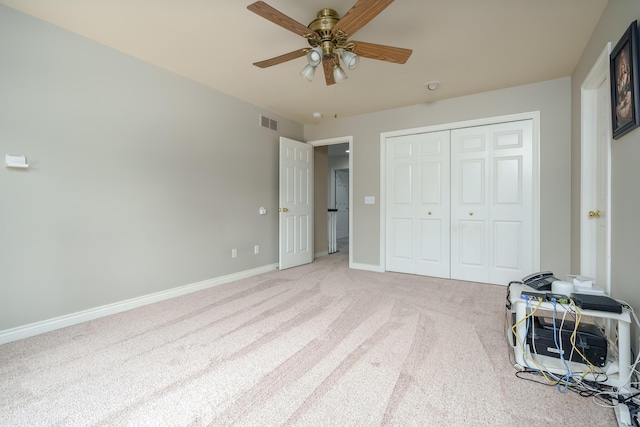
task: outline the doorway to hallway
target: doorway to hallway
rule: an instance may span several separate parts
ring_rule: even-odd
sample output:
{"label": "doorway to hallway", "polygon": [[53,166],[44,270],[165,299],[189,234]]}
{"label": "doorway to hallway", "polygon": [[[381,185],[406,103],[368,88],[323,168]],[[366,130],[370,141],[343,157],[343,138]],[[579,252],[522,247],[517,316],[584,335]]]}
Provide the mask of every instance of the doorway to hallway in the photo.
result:
{"label": "doorway to hallway", "polygon": [[[340,253],[348,255],[350,268],[352,264],[353,223],[351,206],[353,202],[352,190],[353,167],[352,163],[353,145],[353,137],[348,136],[308,142],[315,147],[316,159],[316,178],[314,182],[315,194],[315,205],[316,221],[314,237],[316,242],[315,257],[321,257],[340,250],[345,244],[347,248]],[[334,225],[331,229],[331,214],[330,210],[334,211]],[[329,250],[332,242],[334,250]],[[333,236],[334,240],[330,243],[329,239]],[[340,225],[338,225],[338,215],[340,219]],[[341,232],[338,236],[338,228]]]}

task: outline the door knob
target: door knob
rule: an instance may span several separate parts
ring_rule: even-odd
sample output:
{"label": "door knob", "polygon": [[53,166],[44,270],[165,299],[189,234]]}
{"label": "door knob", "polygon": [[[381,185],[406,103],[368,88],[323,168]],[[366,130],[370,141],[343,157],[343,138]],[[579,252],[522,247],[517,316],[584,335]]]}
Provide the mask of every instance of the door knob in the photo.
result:
{"label": "door knob", "polygon": [[472,216],[475,214],[472,212],[470,212],[469,215]]}
{"label": "door knob", "polygon": [[432,212],[428,212],[429,217],[431,214],[432,216]]}
{"label": "door knob", "polygon": [[588,215],[590,219],[591,218],[599,218],[600,216],[600,211],[598,210],[596,211],[589,211]]}
{"label": "door knob", "polygon": [[282,212],[288,212],[288,208],[284,207],[286,208],[279,208],[279,211]]}

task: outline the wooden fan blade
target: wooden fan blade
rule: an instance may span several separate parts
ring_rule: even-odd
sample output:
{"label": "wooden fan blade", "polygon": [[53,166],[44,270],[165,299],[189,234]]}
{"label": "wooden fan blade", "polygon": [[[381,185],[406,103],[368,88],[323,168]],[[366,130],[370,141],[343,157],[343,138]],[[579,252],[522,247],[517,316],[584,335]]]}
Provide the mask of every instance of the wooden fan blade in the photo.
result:
{"label": "wooden fan blade", "polygon": [[334,35],[339,30],[351,36],[374,18],[393,2],[395,0],[358,0],[352,7],[338,22],[333,29]]}
{"label": "wooden fan blade", "polygon": [[312,33],[312,31],[306,26],[285,15],[281,12],[270,6],[262,1],[258,1],[246,7],[247,9],[272,22],[303,37]]}
{"label": "wooden fan blade", "polygon": [[329,86],[335,84],[334,75],[333,77],[334,61],[331,59],[323,59],[323,65],[325,77],[326,85]]}
{"label": "wooden fan blade", "polygon": [[253,63],[253,65],[261,68],[265,68],[280,64],[300,57],[306,55],[305,49],[300,49],[285,54],[262,61]]}
{"label": "wooden fan blade", "polygon": [[412,53],[411,49],[402,48],[363,42],[353,41],[354,47],[353,52],[362,57],[385,61],[401,64],[404,64],[408,59]]}

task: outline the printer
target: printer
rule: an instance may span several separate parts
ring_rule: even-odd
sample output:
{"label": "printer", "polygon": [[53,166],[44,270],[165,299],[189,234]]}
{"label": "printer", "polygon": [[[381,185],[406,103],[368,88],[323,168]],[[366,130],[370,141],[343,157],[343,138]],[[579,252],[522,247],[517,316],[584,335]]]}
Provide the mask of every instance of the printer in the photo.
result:
{"label": "printer", "polygon": [[[575,322],[565,320],[563,324],[561,319],[556,319],[555,332],[552,318],[546,318],[542,316],[532,316],[532,323],[528,328],[527,343],[530,347],[532,353],[551,357],[560,358],[562,352],[563,359],[586,364],[581,355],[573,347],[571,340],[575,327]],[[579,323],[575,337],[575,346],[591,364],[600,367],[604,367],[607,356],[607,339],[601,330],[592,324]]]}

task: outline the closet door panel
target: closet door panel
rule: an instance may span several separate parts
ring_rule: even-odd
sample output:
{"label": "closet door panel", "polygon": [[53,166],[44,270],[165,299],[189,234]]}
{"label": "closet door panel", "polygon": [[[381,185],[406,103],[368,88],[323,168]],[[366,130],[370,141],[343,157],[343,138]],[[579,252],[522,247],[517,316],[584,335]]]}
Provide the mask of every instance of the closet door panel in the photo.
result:
{"label": "closet door panel", "polygon": [[443,170],[442,162],[425,162],[420,165],[420,180],[418,190],[420,194],[420,203],[426,206],[439,206],[442,204],[443,196],[443,183],[444,179],[442,170]]}
{"label": "closet door panel", "polygon": [[489,176],[490,126],[485,126],[470,128],[458,129],[452,131],[451,147],[452,151],[451,164],[452,175],[451,198],[451,278],[462,280],[489,282],[489,256],[487,252],[487,246],[489,239],[488,207],[489,193]]}
{"label": "closet door panel", "polygon": [[458,235],[460,249],[459,264],[464,267],[468,267],[476,269],[485,269],[486,262],[485,259],[485,225],[484,221],[470,220],[459,220],[459,225],[460,231]]}
{"label": "closet door panel", "polygon": [[420,171],[416,181],[416,202],[415,218],[419,226],[419,239],[416,243],[416,273],[429,276],[450,278],[450,197],[450,131],[416,134],[417,155],[415,159]]}
{"label": "closet door panel", "polygon": [[399,263],[411,261],[413,256],[413,250],[412,252],[414,231],[413,228],[413,222],[411,218],[394,218],[392,225],[393,238],[391,241],[394,257]]}
{"label": "closet door panel", "polygon": [[493,222],[493,234],[492,239],[495,243],[493,246],[493,251],[494,269],[501,272],[514,271],[519,271],[522,265],[522,258],[523,254],[522,247],[524,238],[522,221],[501,221],[497,220]]}
{"label": "closet door panel", "polygon": [[387,228],[386,232],[387,250],[387,266],[390,271],[409,273],[415,273],[414,251],[413,253],[414,239],[413,209],[414,199],[413,193],[414,167],[412,157],[412,143],[404,138],[388,145],[388,180],[387,191],[389,195],[387,206]]}
{"label": "closet door panel", "polygon": [[459,197],[458,206],[477,207],[485,205],[485,170],[484,159],[475,159],[473,160],[460,161],[459,168],[460,173],[457,180],[459,187]]}
{"label": "closet door panel", "polygon": [[448,278],[450,274],[450,259],[449,255],[450,239],[449,231],[450,225],[449,197],[450,175],[450,160],[449,131],[407,135],[387,139],[387,182],[386,229],[387,235],[386,270]]}
{"label": "closet door panel", "polygon": [[490,210],[491,214],[491,283],[506,284],[510,281],[523,277],[533,272],[533,157],[532,120],[520,121],[493,125],[492,150],[492,177]]}
{"label": "closet door panel", "polygon": [[419,234],[421,238],[419,252],[419,262],[434,263],[441,263],[446,256],[441,250],[443,238],[449,239],[448,233],[445,237],[442,234],[442,222],[439,220],[433,220],[425,219],[419,221],[420,230]]}

